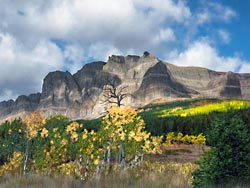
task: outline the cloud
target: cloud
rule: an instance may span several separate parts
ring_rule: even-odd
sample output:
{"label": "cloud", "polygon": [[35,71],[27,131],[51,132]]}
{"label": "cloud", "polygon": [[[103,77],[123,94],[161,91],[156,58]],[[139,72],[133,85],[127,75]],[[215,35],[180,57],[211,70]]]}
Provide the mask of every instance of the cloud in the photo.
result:
{"label": "cloud", "polygon": [[63,48],[65,48],[63,52],[64,57],[65,61],[65,69],[72,73],[74,73],[82,67],[84,63],[83,61],[86,59],[87,59],[85,52],[85,50],[79,45],[73,44],[69,44],[71,45],[67,45]]}
{"label": "cloud", "polygon": [[200,10],[196,15],[196,20],[198,24],[204,24],[214,22],[222,22],[220,21],[227,23],[237,16],[236,12],[234,10],[227,6],[224,6],[218,3],[210,2],[209,3],[205,3],[203,4],[201,9]]}
{"label": "cloud", "polygon": [[[104,1],[100,0],[54,0],[47,2],[40,0],[34,1],[14,0],[10,3],[7,1],[0,1],[0,63],[5,65],[0,68],[0,101],[10,98],[16,98],[17,95],[30,93],[40,91],[43,77],[50,71],[58,69],[66,69],[73,73],[82,67],[86,59],[91,59],[106,60],[109,55],[114,54],[121,54],[121,50],[128,51],[133,48],[143,49],[146,46],[153,45],[153,38],[156,32],[153,28],[160,28],[161,21],[154,22],[152,15],[147,15],[143,8],[138,8],[139,2],[128,0],[108,0]],[[164,13],[160,6],[152,5],[148,3],[147,7],[154,6],[154,15],[171,16],[180,21],[182,16],[178,12],[178,7],[183,8],[179,5],[171,2],[171,7],[176,9],[173,13]],[[61,41],[65,44],[61,46],[52,42],[54,40]]]}
{"label": "cloud", "polygon": [[220,39],[221,37],[222,42],[224,42],[226,44],[230,43],[231,40],[230,35],[228,32],[222,29],[219,29],[218,32]]}
{"label": "cloud", "polygon": [[186,21],[186,20],[192,16],[191,12],[189,8],[185,3],[184,1],[180,1],[166,0],[165,1],[159,0],[153,0],[155,1],[149,0],[135,0],[134,2],[135,8],[136,6],[139,10],[143,10],[143,13],[145,17],[149,19],[154,20],[154,22],[162,22],[166,20],[169,21],[174,21],[182,23]]}
{"label": "cloud", "polygon": [[249,73],[250,67],[250,62],[246,62],[244,63],[239,67],[239,71],[237,72],[244,73]]}
{"label": "cloud", "polygon": [[[197,40],[199,33],[204,25],[221,22],[229,23],[237,14],[229,7],[216,3],[205,2],[201,8],[191,9],[187,1],[179,0],[78,0],[53,0],[49,1],[39,0],[34,1],[20,0],[12,0],[11,3],[8,1],[0,1],[0,63],[5,65],[0,68],[0,101],[4,99],[13,98],[20,94],[25,94],[40,91],[43,77],[49,72],[57,69],[64,70],[68,70],[73,73],[82,67],[84,63],[94,60],[101,60],[105,61],[109,55],[114,54],[126,55],[129,54],[141,54],[146,50],[156,54],[160,59],[167,52],[171,51],[170,58],[176,63],[182,65],[194,65],[205,66],[211,68],[233,70],[248,65],[236,56],[228,57],[221,57],[218,51],[207,42]],[[222,28],[219,31],[220,38],[226,43],[230,42],[230,34]],[[208,59],[204,58],[208,55]],[[181,53],[178,52],[182,49]]]}
{"label": "cloud", "polygon": [[184,51],[179,53],[175,52],[171,54],[172,56],[173,57],[169,61],[173,63],[180,66],[194,66],[205,67],[213,70],[222,71],[238,71],[240,72],[245,71],[241,68],[245,67],[249,67],[249,63],[243,60],[239,57],[235,56],[230,57],[226,57],[220,56],[216,48],[212,47],[208,41],[206,40],[199,40],[194,42]]}
{"label": "cloud", "polygon": [[[118,0],[66,0],[54,0],[50,1],[45,4],[43,0],[33,1],[16,0],[11,3],[5,1],[1,1],[0,16],[2,23],[7,23],[7,26],[1,28],[6,31],[16,36],[24,41],[32,41],[39,37],[62,39],[68,41],[81,43],[81,45],[91,45],[92,43],[101,42],[105,43],[109,41],[117,46],[118,48],[123,49],[140,46],[142,48],[145,44],[145,40],[147,45],[154,45],[154,37],[157,33],[156,27],[164,29],[165,21],[183,23],[192,15],[187,5],[183,1],[165,0]],[[22,11],[22,14],[17,13]]]}
{"label": "cloud", "polygon": [[0,100],[6,100],[10,97],[13,98],[20,94],[27,94],[33,92],[37,92],[41,90],[41,86],[42,80],[47,73],[56,69],[61,69],[63,64],[63,57],[61,52],[59,48],[54,44],[49,41],[45,40],[40,41],[34,46],[29,48],[25,46],[17,39],[11,35],[2,33],[0,33],[0,61],[1,65],[0,74],[0,86],[1,90],[0,95]]}
{"label": "cloud", "polygon": [[209,12],[207,11],[209,10],[203,10],[203,11],[197,14],[197,23],[199,24],[203,24],[209,22],[211,18],[209,17],[211,17]]}
{"label": "cloud", "polygon": [[115,54],[122,54],[116,47],[107,43],[108,44],[100,43],[94,43],[96,44],[92,44],[89,49],[89,58],[96,58],[102,60],[106,60],[108,56]]}
{"label": "cloud", "polygon": [[237,16],[236,12],[229,7],[228,6],[224,6],[218,3],[211,3],[209,4],[212,9],[213,9],[215,15],[216,13],[217,15],[216,17],[225,22],[227,22],[231,21],[231,19]]}
{"label": "cloud", "polygon": [[160,29],[159,33],[158,34],[154,39],[155,43],[157,44],[163,42],[167,42],[174,41],[175,39],[175,35],[172,29],[171,28],[168,28],[164,29]]}
{"label": "cloud", "polygon": [[18,95],[17,94],[13,94],[13,91],[11,90],[2,90],[0,93],[0,102],[6,100],[7,101],[8,100],[17,98]]}

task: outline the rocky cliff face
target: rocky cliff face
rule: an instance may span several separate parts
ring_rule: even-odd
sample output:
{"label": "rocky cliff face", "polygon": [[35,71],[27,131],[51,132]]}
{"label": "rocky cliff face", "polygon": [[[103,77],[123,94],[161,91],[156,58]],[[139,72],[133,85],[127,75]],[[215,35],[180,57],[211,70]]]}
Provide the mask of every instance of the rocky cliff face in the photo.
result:
{"label": "rocky cliff face", "polygon": [[14,101],[12,100],[0,102],[0,121],[22,117],[33,111],[38,110],[42,111],[46,116],[60,114],[66,115],[74,119],[85,119],[94,118],[100,116],[107,104],[103,103],[105,86],[109,84],[111,80],[115,83],[118,89],[126,86],[126,93],[131,94],[123,102],[124,104],[139,107],[159,99],[166,101],[180,98],[201,97],[234,98],[250,99],[250,74],[238,74],[231,72],[218,72],[198,67],[179,67],[166,62],[161,61],[147,52],[145,52],[142,57],[136,56],[110,56],[107,62],[94,62],[86,65],[76,73],[72,75],[68,72],[57,71],[49,73],[44,79],[41,93],[33,94],[27,96],[21,95]]}

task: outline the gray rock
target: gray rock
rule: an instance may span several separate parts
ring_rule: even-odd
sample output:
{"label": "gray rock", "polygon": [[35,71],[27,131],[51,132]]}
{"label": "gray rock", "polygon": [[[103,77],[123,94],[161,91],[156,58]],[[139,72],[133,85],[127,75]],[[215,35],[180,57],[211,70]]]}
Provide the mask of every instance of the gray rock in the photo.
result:
{"label": "gray rock", "polygon": [[241,88],[239,79],[236,74],[233,73],[233,72],[229,72],[224,76],[223,81],[223,86],[221,91],[220,92],[220,96],[227,98],[239,98],[239,100],[242,96],[241,95]]}
{"label": "gray rock", "polygon": [[103,86],[107,84],[109,80],[116,80],[116,82],[121,83],[121,81],[119,77],[118,76],[108,72],[103,71],[103,66],[107,63],[103,62],[92,62],[94,63],[87,64],[80,70],[75,74],[73,76],[76,81],[78,84],[81,90],[86,90],[91,88],[94,87],[101,89],[103,89]]}
{"label": "gray rock", "polygon": [[44,79],[41,93],[33,94],[27,96],[21,95],[14,101],[12,100],[0,102],[0,121],[21,117],[32,111],[38,110],[42,111],[45,116],[60,114],[66,115],[73,119],[86,119],[98,117],[103,114],[105,107],[103,103],[103,88],[113,80],[118,88],[126,87],[129,97],[124,100],[123,104],[137,107],[145,105],[155,100],[164,100],[166,101],[179,98],[196,97],[237,98],[250,99],[250,73],[242,74],[219,72],[200,67],[179,67],[166,62],[163,62],[149,53],[145,51],[142,57],[133,55],[123,56],[110,56],[107,63],[102,61],[90,63],[83,66],[83,68],[73,75],[68,72],[57,71],[49,73]]}
{"label": "gray rock", "polygon": [[0,102],[0,118],[3,117],[7,116],[7,115],[11,114],[11,113],[15,107],[15,101],[11,100],[6,101]]}
{"label": "gray rock", "polygon": [[68,72],[55,71],[48,74],[45,78],[43,84],[41,97],[40,101],[39,108],[45,108],[49,106],[67,107],[68,106],[78,106],[82,104],[81,91],[79,86],[72,75]]}

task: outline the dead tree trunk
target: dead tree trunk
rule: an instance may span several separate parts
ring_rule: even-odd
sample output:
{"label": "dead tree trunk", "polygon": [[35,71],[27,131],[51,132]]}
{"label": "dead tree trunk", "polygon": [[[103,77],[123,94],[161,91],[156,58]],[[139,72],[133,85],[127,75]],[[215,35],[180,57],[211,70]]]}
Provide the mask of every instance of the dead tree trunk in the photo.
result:
{"label": "dead tree trunk", "polygon": [[128,93],[124,90],[126,90],[128,86],[120,86],[120,88],[118,84],[117,84],[115,79],[111,80],[109,80],[107,81],[107,85],[104,86],[103,92],[104,98],[105,98],[103,102],[106,103],[110,104],[114,104],[118,106],[119,107],[123,105],[122,103],[123,99],[125,99],[128,95]]}

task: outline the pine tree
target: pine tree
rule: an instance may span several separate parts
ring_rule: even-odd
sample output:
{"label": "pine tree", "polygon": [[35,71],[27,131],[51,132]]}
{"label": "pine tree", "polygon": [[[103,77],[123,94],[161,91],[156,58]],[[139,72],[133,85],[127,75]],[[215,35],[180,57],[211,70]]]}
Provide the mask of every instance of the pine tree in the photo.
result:
{"label": "pine tree", "polygon": [[194,177],[194,181],[193,183],[194,187],[202,187],[222,185],[229,185],[234,186],[239,182],[244,185],[249,183],[250,177],[250,166],[249,168],[250,160],[250,126],[244,123],[240,117],[231,113],[223,118],[217,119],[207,137],[208,143],[212,144],[212,148],[202,156],[201,160],[197,162],[200,166],[200,168],[194,171],[193,175]]}

